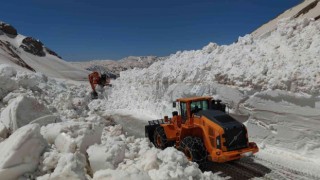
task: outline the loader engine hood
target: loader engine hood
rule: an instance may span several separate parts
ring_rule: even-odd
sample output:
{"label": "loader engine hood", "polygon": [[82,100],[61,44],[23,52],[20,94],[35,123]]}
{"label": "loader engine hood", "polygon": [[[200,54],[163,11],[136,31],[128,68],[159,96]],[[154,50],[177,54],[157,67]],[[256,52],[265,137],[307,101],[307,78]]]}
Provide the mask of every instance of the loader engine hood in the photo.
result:
{"label": "loader engine hood", "polygon": [[213,110],[205,110],[198,112],[197,115],[204,116],[211,121],[217,124],[224,129],[224,133],[221,137],[225,139],[225,143],[223,145],[227,148],[227,152],[228,151],[236,150],[248,147],[248,144],[247,131],[244,125],[233,118],[229,115],[221,111]]}

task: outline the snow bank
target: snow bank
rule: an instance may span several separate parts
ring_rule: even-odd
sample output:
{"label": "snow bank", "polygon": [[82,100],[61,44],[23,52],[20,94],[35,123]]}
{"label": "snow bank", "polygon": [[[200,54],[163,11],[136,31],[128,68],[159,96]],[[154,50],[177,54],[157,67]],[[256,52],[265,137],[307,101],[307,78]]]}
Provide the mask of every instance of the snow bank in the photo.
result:
{"label": "snow bank", "polygon": [[242,105],[240,109],[250,112],[250,117],[247,123],[252,140],[259,142],[265,146],[275,146],[288,149],[292,151],[297,152],[304,156],[313,157],[313,160],[320,162],[320,158],[318,156],[320,153],[320,116],[319,105],[320,101],[319,97],[315,97],[302,94],[290,93],[278,90],[279,91],[268,91],[257,93],[252,96]]}
{"label": "snow bank", "polygon": [[238,43],[235,43],[229,46],[221,46],[211,43],[201,50],[178,52],[170,56],[167,60],[155,63],[146,69],[132,70],[126,71],[121,73],[121,77],[113,82],[113,90],[109,98],[109,102],[108,107],[114,107],[114,109],[146,109],[151,114],[157,114],[166,115],[162,112],[169,112],[168,103],[177,98],[189,96],[206,94],[210,95],[215,94],[219,94],[214,87],[217,83],[238,89],[250,95],[257,91],[262,91],[270,89],[279,89],[292,92],[302,92],[316,96],[319,94],[320,87],[318,58],[320,54],[319,46],[320,44],[320,34],[318,33],[320,28],[320,22],[304,19],[295,21],[285,20],[279,22],[278,29],[265,39],[254,40],[250,35],[240,38]]}
{"label": "snow bank", "polygon": [[[50,113],[46,107],[42,104],[39,103],[36,99],[25,96],[19,96],[5,108],[2,112],[0,117],[0,121],[9,129],[13,131],[14,131],[23,126],[37,119],[38,119],[37,121],[35,121],[35,122],[43,120],[47,122],[48,118],[45,118],[39,119],[38,118],[45,116],[48,116]],[[46,122],[41,122],[44,123]]]}
{"label": "snow bank", "polygon": [[10,137],[4,141],[0,143],[0,177],[4,177],[9,180],[10,179],[16,179],[20,176],[25,173],[34,171],[37,167],[39,162],[39,158],[41,154],[46,146],[46,142],[41,135],[39,125],[33,124],[31,125],[27,125],[19,129],[14,133]]}

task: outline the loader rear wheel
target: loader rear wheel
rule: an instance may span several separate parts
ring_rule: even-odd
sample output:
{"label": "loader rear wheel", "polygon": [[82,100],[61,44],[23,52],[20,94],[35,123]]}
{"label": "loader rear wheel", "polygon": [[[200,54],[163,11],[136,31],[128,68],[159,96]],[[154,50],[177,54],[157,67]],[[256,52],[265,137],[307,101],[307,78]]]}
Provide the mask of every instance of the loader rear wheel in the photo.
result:
{"label": "loader rear wheel", "polygon": [[154,141],[153,141],[155,146],[158,148],[163,150],[164,149],[169,146],[170,143],[167,140],[167,138],[163,127],[160,126],[156,128],[154,134]]}
{"label": "loader rear wheel", "polygon": [[180,150],[185,153],[186,157],[190,160],[195,162],[199,164],[201,164],[205,163],[207,159],[207,155],[208,155],[205,147],[201,138],[188,136],[189,137],[185,137],[181,142],[179,150]]}

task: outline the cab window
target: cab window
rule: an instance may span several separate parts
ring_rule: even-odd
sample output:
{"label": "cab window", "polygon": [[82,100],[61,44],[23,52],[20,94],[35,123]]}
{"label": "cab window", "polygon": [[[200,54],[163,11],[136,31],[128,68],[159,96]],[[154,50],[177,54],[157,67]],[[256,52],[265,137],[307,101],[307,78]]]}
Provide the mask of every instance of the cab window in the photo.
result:
{"label": "cab window", "polygon": [[181,102],[180,104],[181,108],[181,116],[184,123],[187,118],[187,112],[186,103],[185,102]]}
{"label": "cab window", "polygon": [[200,111],[201,110],[207,110],[208,108],[208,101],[204,100],[200,101],[197,101],[191,102],[191,111],[192,113],[196,113]]}

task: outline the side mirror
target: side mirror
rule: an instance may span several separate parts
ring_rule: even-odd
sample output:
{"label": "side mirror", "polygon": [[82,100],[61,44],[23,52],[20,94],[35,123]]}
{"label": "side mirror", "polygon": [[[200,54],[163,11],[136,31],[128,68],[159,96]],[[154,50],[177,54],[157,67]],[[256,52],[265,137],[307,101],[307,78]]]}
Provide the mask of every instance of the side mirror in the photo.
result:
{"label": "side mirror", "polygon": [[168,116],[164,116],[164,121],[167,122],[169,121]]}
{"label": "side mirror", "polygon": [[178,116],[178,112],[177,111],[173,111],[172,114],[173,118],[175,116]]}
{"label": "side mirror", "polygon": [[176,106],[176,102],[173,102],[173,108],[177,107]]}

